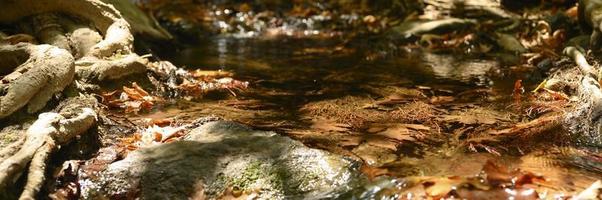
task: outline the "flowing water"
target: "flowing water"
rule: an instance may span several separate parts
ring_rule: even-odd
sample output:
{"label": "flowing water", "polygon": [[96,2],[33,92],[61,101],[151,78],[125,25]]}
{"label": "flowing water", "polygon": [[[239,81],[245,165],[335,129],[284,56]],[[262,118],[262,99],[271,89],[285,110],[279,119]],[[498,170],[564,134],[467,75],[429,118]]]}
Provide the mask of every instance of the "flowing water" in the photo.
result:
{"label": "flowing water", "polygon": [[[166,49],[159,55],[179,66],[184,66],[188,69],[223,70],[233,72],[236,79],[250,82],[249,90],[233,92],[237,95],[209,94],[202,100],[184,101],[141,116],[141,118],[172,118],[188,120],[207,115],[216,115],[229,120],[234,120],[262,129],[271,130],[300,140],[310,146],[358,158],[378,168],[387,169],[387,174],[395,177],[416,176],[472,176],[478,174],[487,160],[492,160],[511,168],[518,168],[543,175],[548,180],[550,191],[571,192],[583,189],[602,175],[601,153],[598,148],[573,147],[563,142],[555,142],[545,138],[519,144],[491,153],[479,149],[479,154],[469,151],[463,140],[467,136],[457,135],[460,129],[476,129],[483,124],[490,128],[511,124],[521,119],[511,107],[513,103],[512,94],[515,80],[522,79],[527,88],[541,80],[537,71],[510,70],[516,59],[510,55],[485,55],[474,57],[434,53],[412,49],[400,49],[384,53],[377,41],[348,41],[312,39],[238,39],[230,37],[214,37],[176,50]],[[391,128],[401,124],[425,125],[417,128],[423,135],[411,138],[384,138],[376,135],[383,132],[408,131]],[[489,114],[477,115],[476,119],[493,118],[495,122],[460,123],[444,121],[439,115],[467,114],[466,110]],[[404,118],[404,109],[419,109],[406,106],[417,102],[423,102],[432,110],[410,119]],[[385,106],[370,107],[373,103],[394,98]],[[452,97],[450,101],[438,102],[439,97]],[[399,111],[402,116],[385,114]],[[364,148],[364,144],[369,144],[370,148]]]}

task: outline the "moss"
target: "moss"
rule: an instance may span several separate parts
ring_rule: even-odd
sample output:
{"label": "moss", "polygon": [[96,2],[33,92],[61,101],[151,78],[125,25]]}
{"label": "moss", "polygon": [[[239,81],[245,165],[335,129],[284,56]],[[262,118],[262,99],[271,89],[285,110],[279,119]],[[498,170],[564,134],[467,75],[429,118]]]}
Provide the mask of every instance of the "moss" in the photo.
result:
{"label": "moss", "polygon": [[[278,164],[274,165],[267,165],[258,161],[250,163],[239,177],[230,179],[228,186],[239,188],[245,191],[250,191],[258,188],[253,188],[258,181],[266,181],[263,183],[269,186],[269,190],[281,192],[287,195],[301,194],[303,192],[303,188],[307,188],[313,180],[319,179],[319,175],[311,172],[303,173],[303,176],[295,176],[288,168]],[[268,189],[266,188],[259,188],[262,189]]]}
{"label": "moss", "polygon": [[233,178],[229,181],[229,185],[243,189],[243,190],[250,189],[249,186],[256,182],[261,176],[262,174],[261,163],[259,162],[253,162],[248,166],[238,178]]}
{"label": "moss", "polygon": [[282,191],[283,189],[284,181],[287,177],[282,170],[276,170],[270,167],[265,167],[261,162],[257,161],[249,164],[240,176],[241,177],[231,179],[230,184],[232,187],[236,187],[240,188],[244,190],[251,190],[256,188],[251,188],[255,183],[261,179],[266,179],[267,183],[275,190]]}

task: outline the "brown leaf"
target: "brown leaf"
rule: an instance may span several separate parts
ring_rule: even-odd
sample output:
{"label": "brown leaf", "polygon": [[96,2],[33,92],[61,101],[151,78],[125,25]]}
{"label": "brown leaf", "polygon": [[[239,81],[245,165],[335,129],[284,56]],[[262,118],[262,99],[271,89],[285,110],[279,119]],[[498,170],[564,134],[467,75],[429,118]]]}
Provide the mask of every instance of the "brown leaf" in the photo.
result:
{"label": "brown leaf", "polygon": [[426,125],[418,124],[403,124],[403,126],[407,127],[407,128],[419,131],[430,131],[430,127],[424,126]]}
{"label": "brown leaf", "polygon": [[410,131],[406,126],[402,125],[395,125],[395,126],[387,128],[386,130],[378,133],[377,134],[388,138],[400,141],[413,141],[415,140],[411,135]]}
{"label": "brown leaf", "polygon": [[360,144],[363,140],[362,137],[349,135],[346,135],[344,136],[336,143],[340,146],[346,147],[349,146],[356,146]]}
{"label": "brown leaf", "polygon": [[127,93],[128,98],[134,100],[143,100],[144,95],[140,94],[137,90],[133,88],[129,88],[125,86],[123,86],[123,91],[126,95]]}
{"label": "brown leaf", "polygon": [[132,88],[139,94],[143,96],[150,96],[148,92],[147,92],[143,89],[135,82],[132,83]]}
{"label": "brown leaf", "polygon": [[360,169],[361,172],[368,177],[369,180],[374,180],[375,178],[380,176],[391,175],[387,168],[382,168],[374,167],[367,165],[362,165]]}
{"label": "brown leaf", "polygon": [[316,120],[312,122],[311,128],[329,132],[344,132],[349,131],[350,126],[346,124],[338,123],[331,121],[323,119],[319,119],[321,120]]}
{"label": "brown leaf", "polygon": [[388,149],[394,151],[398,150],[397,149],[397,147],[400,143],[394,140],[389,139],[391,138],[384,137],[380,136],[382,137],[371,137],[367,139],[366,140],[366,144],[367,144],[378,147]]}
{"label": "brown leaf", "polygon": [[524,172],[517,170],[510,171],[506,168],[502,166],[496,164],[489,159],[484,166],[482,171],[486,174],[486,178],[489,183],[494,186],[500,186],[511,185],[515,187],[520,187],[527,184],[532,184],[536,182],[545,182],[545,179],[542,177],[534,174],[530,172]]}
{"label": "brown leaf", "polygon": [[192,77],[197,78],[201,78],[201,80],[207,81],[211,79],[214,79],[226,77],[230,77],[234,75],[233,73],[227,71],[213,70],[202,70],[198,69],[196,70],[190,72],[190,73]]}
{"label": "brown leaf", "polygon": [[152,119],[149,125],[156,125],[160,127],[163,127],[168,126],[173,123],[173,120],[171,119]]}
{"label": "brown leaf", "polygon": [[435,97],[431,97],[430,102],[432,104],[441,104],[450,103],[454,101],[456,99],[452,96],[433,96]]}
{"label": "brown leaf", "polygon": [[533,200],[540,199],[537,193],[534,189],[527,188],[513,189],[507,189],[497,188],[489,190],[473,190],[466,188],[462,188],[456,191],[460,199],[475,199],[479,200],[498,199],[503,199],[526,200]]}
{"label": "brown leaf", "polygon": [[156,132],[154,132],[153,135],[153,141],[157,142],[161,142],[163,137],[162,133]]}
{"label": "brown leaf", "polygon": [[522,85],[522,80],[519,79],[515,81],[513,92],[513,98],[515,102],[516,105],[519,106],[521,102],[521,98],[522,94],[524,91],[524,89]]}

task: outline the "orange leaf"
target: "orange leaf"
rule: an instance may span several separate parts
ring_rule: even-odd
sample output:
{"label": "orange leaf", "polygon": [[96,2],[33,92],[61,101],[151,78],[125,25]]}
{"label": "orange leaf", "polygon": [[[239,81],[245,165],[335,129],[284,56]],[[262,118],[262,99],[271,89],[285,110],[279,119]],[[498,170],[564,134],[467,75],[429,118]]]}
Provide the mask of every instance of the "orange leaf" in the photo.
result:
{"label": "orange leaf", "polygon": [[135,100],[143,100],[143,98],[144,96],[139,93],[136,89],[130,88],[123,86],[123,90],[125,94],[126,93],[130,99]]}
{"label": "orange leaf", "polygon": [[162,134],[158,132],[154,132],[153,135],[154,141],[157,142],[161,142],[162,140]]}
{"label": "orange leaf", "polygon": [[145,96],[150,96],[148,92],[147,92],[143,89],[135,82],[133,82],[132,85],[133,89],[135,89],[140,95]]}

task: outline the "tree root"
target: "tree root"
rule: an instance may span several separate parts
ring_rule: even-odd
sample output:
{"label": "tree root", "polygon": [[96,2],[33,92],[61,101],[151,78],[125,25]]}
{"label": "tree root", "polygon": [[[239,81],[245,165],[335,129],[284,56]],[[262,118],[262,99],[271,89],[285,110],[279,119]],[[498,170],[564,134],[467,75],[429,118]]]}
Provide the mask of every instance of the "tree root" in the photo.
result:
{"label": "tree root", "polygon": [[[21,19],[30,20],[32,34],[37,37],[38,41],[52,45],[37,45],[21,43],[16,45],[4,44],[0,45],[0,76],[5,75],[0,82],[0,118],[4,118],[28,104],[27,110],[30,114],[39,111],[53,95],[61,91],[72,82],[75,72],[87,82],[121,78],[130,74],[146,72],[148,61],[133,52],[133,37],[129,24],[120,13],[113,6],[98,0],[0,0],[2,7],[0,14],[0,23],[11,23]],[[67,17],[63,14],[80,17],[92,23],[93,29],[84,22]]]}
{"label": "tree root", "polygon": [[100,59],[93,57],[86,57],[81,59],[76,62],[76,69],[78,78],[89,81],[94,80],[98,80],[117,79],[128,75],[146,72],[147,68],[148,60],[145,59],[135,54],[130,54],[123,57],[112,60],[104,59]]}
{"label": "tree root", "polygon": [[0,45],[0,70],[5,72],[13,70],[12,73],[6,75],[1,79],[0,86],[0,119],[5,117],[28,104],[27,111],[30,113],[36,112],[45,106],[47,101],[55,94],[61,92],[66,86],[72,82],[75,73],[73,57],[65,50],[49,45],[34,45],[23,43],[15,45]]}
{"label": "tree root", "polygon": [[96,114],[91,108],[83,108],[78,116],[68,119],[58,113],[49,112],[40,114],[38,120],[33,123],[26,132],[26,138],[20,149],[11,156],[3,160],[0,164],[0,191],[6,190],[7,186],[14,184],[15,182],[25,170],[29,163],[29,167],[26,186],[19,199],[33,199],[43,184],[46,165],[49,156],[58,146],[66,144],[76,136],[84,132],[92,126],[96,120]]}
{"label": "tree root", "polygon": [[11,23],[26,17],[46,13],[63,13],[68,14],[86,19],[92,22],[97,30],[98,30],[105,36],[104,40],[97,44],[90,53],[89,55],[103,57],[110,56],[119,47],[129,52],[131,48],[133,37],[130,31],[130,26],[113,6],[105,3],[99,0],[0,0],[3,7],[0,13],[0,23]]}
{"label": "tree root", "polygon": [[578,136],[578,142],[593,145],[602,145],[602,136],[599,135],[602,133],[602,91],[597,77],[598,73],[595,72],[599,71],[589,64],[582,53],[576,47],[568,47],[564,49],[564,54],[570,57],[575,61],[583,76],[577,90],[577,95],[579,98],[578,104],[574,111],[568,114],[565,119],[571,133]]}
{"label": "tree root", "polygon": [[576,47],[568,47],[563,50],[565,55],[573,59],[582,75],[580,82],[577,87],[577,96],[579,100],[573,111],[560,114],[554,114],[538,118],[529,122],[518,124],[510,128],[499,130],[488,131],[488,134],[495,137],[512,137],[533,135],[553,130],[563,126],[568,128],[569,132],[575,136],[573,139],[578,143],[592,145],[602,145],[602,140],[600,134],[602,131],[602,92],[597,75],[597,69],[589,64],[583,54]]}
{"label": "tree root", "polygon": [[[133,52],[133,35],[130,25],[122,15],[111,5],[98,0],[0,0],[0,24],[19,23],[19,30],[35,37],[28,40],[7,40],[11,37],[0,33],[0,119],[8,116],[25,106],[30,114],[41,110],[54,95],[59,93],[77,77],[87,81],[100,81],[108,79],[115,79],[135,73],[146,72],[148,61]],[[96,113],[89,107],[97,101],[93,98],[83,99],[75,98],[63,102],[54,112],[41,113],[38,118],[25,132],[24,137],[0,151],[0,199],[5,199],[15,187],[16,180],[23,180],[21,175],[26,173],[26,182],[19,199],[35,199],[45,179],[47,163],[50,155],[64,145],[68,144],[73,138],[89,129],[96,121]],[[31,44],[36,42],[47,43],[40,45]],[[137,27],[145,26],[138,23]],[[153,27],[145,31],[152,31]]]}

